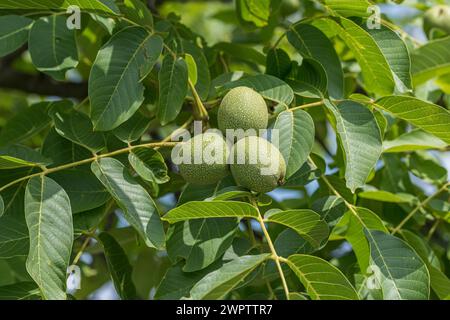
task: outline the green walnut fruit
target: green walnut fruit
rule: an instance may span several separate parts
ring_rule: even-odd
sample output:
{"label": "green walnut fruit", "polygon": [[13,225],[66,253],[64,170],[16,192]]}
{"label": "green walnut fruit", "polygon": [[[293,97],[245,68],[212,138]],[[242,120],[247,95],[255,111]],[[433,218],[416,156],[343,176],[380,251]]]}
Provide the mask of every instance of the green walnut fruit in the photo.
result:
{"label": "green walnut fruit", "polygon": [[197,185],[215,184],[229,174],[229,166],[227,162],[229,157],[230,149],[227,143],[220,132],[207,132],[195,136],[186,142],[182,143],[177,153],[178,157],[177,162],[180,173],[186,182]]}
{"label": "green walnut fruit", "polygon": [[231,151],[231,156],[233,160],[230,165],[232,174],[237,184],[256,192],[268,192],[283,184],[286,172],[286,165],[283,157],[276,146],[264,139],[256,136],[248,136],[238,141],[233,147]]}
{"label": "green walnut fruit", "polygon": [[259,93],[248,87],[236,87],[229,91],[225,96],[222,101],[218,111],[218,125],[221,131],[225,134],[227,129],[241,129],[245,130],[252,129],[256,130],[257,135],[259,129],[266,129],[268,124],[268,113],[267,106],[263,98]]}
{"label": "green walnut fruit", "polygon": [[428,35],[432,29],[439,29],[450,35],[450,6],[446,5],[438,5],[431,8],[425,12],[424,17],[424,21],[423,23],[425,33]]}

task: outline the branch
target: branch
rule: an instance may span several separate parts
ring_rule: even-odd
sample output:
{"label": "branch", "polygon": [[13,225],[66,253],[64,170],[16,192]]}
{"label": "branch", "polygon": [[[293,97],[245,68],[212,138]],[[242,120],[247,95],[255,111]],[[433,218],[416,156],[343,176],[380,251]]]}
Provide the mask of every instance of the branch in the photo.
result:
{"label": "branch", "polygon": [[81,100],[87,97],[88,93],[88,89],[87,83],[59,82],[48,76],[43,74],[32,75],[14,70],[9,67],[0,68],[0,88],[6,88],[40,95],[53,96],[58,96],[64,98],[76,98]]}

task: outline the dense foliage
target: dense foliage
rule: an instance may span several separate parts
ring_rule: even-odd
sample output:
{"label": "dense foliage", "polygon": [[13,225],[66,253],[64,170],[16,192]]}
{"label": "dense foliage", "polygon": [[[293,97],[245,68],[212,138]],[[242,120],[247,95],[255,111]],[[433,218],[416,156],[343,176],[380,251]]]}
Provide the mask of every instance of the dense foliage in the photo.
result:
{"label": "dense foliage", "polygon": [[[118,296],[122,299],[450,299],[450,185],[448,177],[450,134],[450,9],[441,1],[298,0],[174,1],[108,0],[0,0],[0,299],[86,299]],[[270,193],[257,193],[258,186],[251,180],[252,191],[236,184],[252,169],[236,170],[215,184],[187,184],[172,161],[172,148],[179,144],[170,137],[184,129],[193,131],[196,119],[206,128],[216,128],[230,116],[217,116],[223,96],[236,87],[250,87],[263,96],[269,112],[268,127],[280,130],[278,147],[285,162],[275,182],[283,185]],[[191,175],[204,179],[207,168]]]}

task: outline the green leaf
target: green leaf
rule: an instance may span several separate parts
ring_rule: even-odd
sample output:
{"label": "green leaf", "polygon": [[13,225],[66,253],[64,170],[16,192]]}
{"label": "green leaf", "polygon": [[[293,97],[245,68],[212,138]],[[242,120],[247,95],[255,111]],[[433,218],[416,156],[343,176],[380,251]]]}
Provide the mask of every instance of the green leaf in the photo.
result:
{"label": "green leaf", "polygon": [[152,28],[153,26],[153,17],[148,7],[143,3],[139,0],[123,0],[123,4],[120,8],[120,10],[127,18],[141,26],[146,26]]}
{"label": "green leaf", "polygon": [[450,45],[450,36],[443,38],[431,41],[412,52],[412,72],[414,85],[417,86],[431,79],[441,76],[450,72],[450,53],[448,49]]}
{"label": "green leaf", "polygon": [[0,148],[0,169],[11,169],[25,167],[30,167],[49,164],[50,160],[43,156],[36,151],[32,149],[25,146],[19,145],[11,145],[6,147]]}
{"label": "green leaf", "polygon": [[298,277],[306,289],[312,300],[359,300],[358,295],[348,279],[337,268],[326,261],[318,257],[300,254],[297,254],[290,256],[286,262]]}
{"label": "green leaf", "polygon": [[347,210],[347,208],[343,199],[339,197],[331,195],[333,196],[324,197],[317,200],[313,203],[311,208],[320,215],[322,219],[326,222],[330,228],[336,225]]}
{"label": "green leaf", "polygon": [[412,195],[405,193],[399,193],[397,194],[382,190],[369,190],[367,191],[363,191],[359,193],[358,192],[358,197],[362,198],[367,199],[385,202],[396,203],[413,203],[413,202],[416,198]]}
{"label": "green leaf", "polygon": [[47,108],[50,104],[47,102],[34,104],[27,108],[22,110],[12,118],[7,121],[0,134],[0,146],[3,146],[18,143],[31,137],[38,133],[48,126],[51,121],[47,113]]}
{"label": "green leaf", "polygon": [[403,134],[396,138],[392,140],[386,141],[383,142],[383,148],[385,153],[401,152],[405,152],[418,150],[437,149],[445,149],[447,145],[444,141],[420,129],[416,129],[409,132]]}
{"label": "green leaf", "polygon": [[64,11],[70,6],[74,5],[80,7],[80,9],[88,11],[95,11],[104,12],[110,14],[114,14],[114,11],[105,4],[100,1],[84,0],[42,0],[38,1],[32,0],[21,0],[20,2],[13,0],[3,0],[0,4],[0,9],[16,9],[37,10],[41,10],[56,9]]}
{"label": "green leaf", "polygon": [[132,280],[132,267],[129,262],[125,252],[118,242],[109,233],[102,232],[98,237],[103,245],[105,256],[109,271],[113,281],[115,289],[120,297],[124,300],[136,298],[136,289]]}
{"label": "green leaf", "polygon": [[168,182],[170,179],[168,175],[168,169],[163,157],[159,152],[153,149],[145,148],[135,148],[129,154],[128,158],[131,165],[138,175],[145,180],[152,183],[161,184]]}
{"label": "green leaf", "polygon": [[292,88],[295,94],[302,97],[313,98],[318,98],[322,99],[328,95],[328,77],[325,70],[323,65],[316,60],[309,58],[303,58],[301,66],[297,68],[296,73],[297,73],[296,77],[302,80],[287,80],[288,83]]}
{"label": "green leaf", "polygon": [[113,130],[114,135],[119,139],[124,142],[133,142],[140,139],[148,129],[150,125],[150,120],[144,116],[139,112],[136,112],[131,118]]}
{"label": "green leaf", "polygon": [[[427,265],[435,268],[439,270],[441,269],[441,267],[439,259],[425,239],[424,239],[412,232],[408,230],[400,230],[399,233],[403,238],[415,251]],[[433,287],[433,279],[431,284]],[[431,275],[431,270],[430,273]]]}
{"label": "green leaf", "polygon": [[408,49],[405,43],[396,32],[381,24],[379,29],[373,28],[368,28],[364,23],[362,26],[367,33],[374,39],[387,61],[392,72],[392,75],[396,84],[397,90],[400,92],[411,91],[412,87],[411,74],[411,63]]}
{"label": "green leaf", "polygon": [[[0,259],[7,259],[20,256],[27,256],[29,249],[29,240],[28,231],[25,220],[23,212],[15,212],[10,214],[6,214],[0,218]],[[23,200],[23,197],[20,199]]]}
{"label": "green leaf", "polygon": [[70,30],[66,25],[66,17],[59,15],[53,15],[48,17],[42,17],[34,23],[30,31],[29,38],[29,50],[32,61],[37,69],[48,74],[58,80],[65,80],[65,74],[67,70],[75,68],[78,64],[78,54],[77,45],[75,39],[75,30]]}
{"label": "green leaf", "polygon": [[402,119],[409,122],[413,125],[427,132],[432,134],[441,139],[446,143],[450,145],[450,111],[447,110],[437,105],[417,99],[417,98],[406,96],[389,96],[380,99],[375,102],[374,106],[387,112],[398,118]]}
{"label": "green leaf", "polygon": [[190,80],[194,85],[195,86],[197,82],[198,77],[197,72],[197,66],[194,59],[192,55],[186,53],[184,59],[186,63],[188,71],[188,76]]}
{"label": "green leaf", "polygon": [[[285,186],[303,186],[307,184],[312,181],[319,179],[321,177],[320,176],[325,172],[311,163],[307,162],[305,162],[300,169],[287,180]],[[325,163],[322,159],[324,165],[325,167]]]}
{"label": "green leaf", "polygon": [[287,33],[287,37],[289,41],[299,52],[304,58],[309,58],[315,60],[321,64],[327,75],[328,79],[328,92],[330,96],[337,99],[343,97],[344,93],[344,78],[341,64],[332,44],[323,32],[314,26],[302,23],[292,25]]}
{"label": "green leaf", "polygon": [[378,230],[384,232],[388,232],[381,219],[377,215],[367,208],[355,207],[356,214],[352,212],[348,212],[347,215],[349,218],[348,228],[345,234],[345,238],[349,241],[355,254],[362,273],[366,273],[368,271],[369,261],[369,245],[365,236],[365,230]]}
{"label": "green leaf", "polygon": [[340,24],[330,19],[326,20],[336,30],[338,34],[351,50],[360,66],[365,86],[368,90],[380,95],[385,95],[392,94],[395,85],[393,76],[389,65],[379,46],[372,36],[358,25],[352,21],[344,18],[339,18]]}
{"label": "green leaf", "polygon": [[439,298],[445,300],[443,299],[448,300],[450,296],[450,280],[443,272],[436,268],[432,266],[428,267],[430,275],[431,286],[433,290]]}
{"label": "green leaf", "polygon": [[271,0],[236,0],[236,10],[242,20],[253,24],[257,27],[264,27],[268,25],[270,15],[271,7]]}
{"label": "green leaf", "polygon": [[234,217],[245,218],[243,217],[252,218],[258,218],[258,211],[252,205],[243,202],[229,201],[191,201],[171,210],[166,215],[162,216],[164,220],[172,224],[173,223],[186,220],[208,218],[221,218]]}
{"label": "green leaf", "polygon": [[277,48],[273,48],[268,51],[266,62],[266,74],[274,76],[278,78],[283,79],[288,76],[292,68],[292,63],[288,54],[283,49]]}
{"label": "green leaf", "polygon": [[425,264],[417,254],[403,241],[391,235],[378,231],[365,231],[368,240],[370,244],[370,268],[374,271],[373,276],[380,287],[382,294],[384,300],[426,300],[429,298],[430,284],[430,276]]}
{"label": "green leaf", "polygon": [[79,161],[85,159],[92,158],[92,152],[76,144],[75,144],[59,135],[53,127],[49,132],[43,143],[41,151],[42,155],[51,160],[51,167],[59,166],[61,165]]}
{"label": "green leaf", "polygon": [[281,224],[294,230],[302,237],[306,240],[316,249],[320,247],[328,237],[329,231],[327,224],[321,218],[318,214],[311,210],[303,209],[299,209],[295,210],[290,210],[277,212],[268,216],[264,221]]}
{"label": "green leaf", "polygon": [[279,79],[269,75],[261,74],[257,74],[259,75],[245,77],[235,81],[230,82],[221,88],[222,95],[226,91],[236,87],[242,86],[246,86],[252,88],[256,91],[260,93],[265,99],[273,101],[283,105],[288,106],[292,102],[294,98],[294,94],[292,90],[286,83]]}
{"label": "green leaf", "polygon": [[183,103],[188,91],[188,70],[185,60],[178,58],[174,58],[171,54],[167,54],[164,58],[159,74],[159,94],[158,117],[161,124],[164,125],[172,121],[177,117],[181,110]]}
{"label": "green leaf", "polygon": [[93,152],[97,152],[103,149],[106,145],[103,133],[99,132],[94,132],[92,124],[88,116],[74,109],[71,101],[62,101],[52,105],[49,111],[50,116],[53,120],[57,133],[63,137],[77,144],[87,148]]}
{"label": "green leaf", "polygon": [[106,188],[122,210],[125,218],[136,230],[145,241],[148,246],[160,248],[164,245],[165,238],[164,231],[155,203],[144,188],[132,177],[120,161],[112,158],[104,158],[92,163],[91,168],[93,172]]}
{"label": "green leaf", "polygon": [[196,66],[197,74],[197,80],[195,84],[194,84],[198,94],[202,100],[206,100],[208,97],[211,85],[211,77],[209,68],[208,61],[205,56],[204,50],[199,47],[193,43],[189,41],[183,40],[182,43],[183,47],[183,51],[187,54],[191,55],[194,60]]}
{"label": "green leaf", "polygon": [[308,113],[302,110],[298,110],[294,111],[285,111],[279,114],[274,125],[274,130],[278,130],[278,147],[286,163],[286,178],[288,179],[296,172],[297,172],[306,161],[312,149],[314,141],[315,131],[313,119],[311,117]]}
{"label": "green leaf", "polygon": [[72,215],[69,198],[65,191],[55,182],[50,178],[43,176],[39,176],[30,179],[27,185],[25,193],[25,215],[30,237],[30,249],[26,263],[27,271],[38,285],[41,291],[43,298],[52,300],[66,299],[65,287],[66,289],[66,271],[69,264],[73,241],[73,226]]}
{"label": "green leaf", "polygon": [[202,270],[194,272],[183,272],[180,264],[175,265],[168,269],[157,289],[155,295],[155,299],[160,300],[178,300],[184,298],[188,296],[191,289],[196,283],[208,274],[217,269],[223,264],[219,261]]}
{"label": "green leaf", "polygon": [[440,164],[438,160],[431,155],[423,151],[418,151],[409,155],[407,163],[410,170],[413,174],[427,182],[434,183],[439,185],[446,182],[448,178],[447,170]]}
{"label": "green leaf", "polygon": [[0,194],[0,217],[3,215],[5,210],[3,198],[2,198]]}
{"label": "green leaf", "polygon": [[130,118],[142,104],[144,100],[144,87],[141,82],[149,73],[162,52],[163,41],[159,36],[150,34],[147,30],[141,27],[128,27],[118,32],[100,49],[91,71],[89,79],[89,96],[91,104],[91,118],[94,125],[94,130],[107,131],[116,128]]}
{"label": "green leaf", "polygon": [[29,30],[31,26],[34,21],[31,19],[25,17],[13,15],[0,16],[0,24],[2,28],[0,31],[0,57],[5,56],[13,52],[18,49],[27,42]]}
{"label": "green leaf", "polygon": [[269,254],[260,254],[262,255],[242,256],[225,264],[220,268],[212,272],[207,275],[194,285],[190,292],[190,298],[194,300],[204,300],[221,299],[225,298],[227,294],[237,286],[241,281],[270,256]]}
{"label": "green leaf", "polygon": [[251,63],[255,63],[261,65],[265,65],[266,59],[265,55],[253,48],[247,45],[236,43],[222,42],[218,42],[214,47],[214,48],[231,56],[237,59],[246,61]]}
{"label": "green leaf", "polygon": [[76,213],[93,209],[103,205],[110,197],[108,192],[104,187],[86,166],[63,170],[49,175],[49,177],[56,181],[67,193],[70,200],[72,212]]}
{"label": "green leaf", "polygon": [[345,153],[346,166],[345,175],[347,186],[353,193],[355,189],[364,185],[371,171],[377,162],[382,152],[382,141],[380,132],[375,118],[371,111],[359,103],[351,101],[345,101],[340,103],[336,106],[327,101],[324,103],[332,113],[336,121],[336,128],[340,141]]}
{"label": "green leaf", "polygon": [[19,282],[16,283],[0,287],[0,300],[39,300],[40,296],[39,290],[34,282]]}
{"label": "green leaf", "polygon": [[366,0],[320,0],[324,5],[332,14],[337,16],[352,17],[369,17],[370,13],[368,9],[371,4]]}
{"label": "green leaf", "polygon": [[167,251],[170,258],[175,261],[180,257],[186,260],[183,270],[185,272],[190,272],[197,271],[209,266],[223,255],[226,250],[230,247],[237,231],[239,223],[237,219],[233,218],[229,219],[199,219],[175,224],[169,232],[170,235],[167,241]]}

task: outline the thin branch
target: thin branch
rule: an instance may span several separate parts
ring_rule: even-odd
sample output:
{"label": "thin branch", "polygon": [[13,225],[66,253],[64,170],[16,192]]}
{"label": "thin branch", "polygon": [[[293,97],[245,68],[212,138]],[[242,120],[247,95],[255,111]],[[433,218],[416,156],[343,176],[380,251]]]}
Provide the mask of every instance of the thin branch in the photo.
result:
{"label": "thin branch", "polygon": [[310,103],[294,107],[287,110],[287,111],[291,111],[291,112],[296,110],[303,109],[311,107],[320,106],[324,104],[324,100],[320,100],[320,101]]}
{"label": "thin branch", "polygon": [[450,182],[448,182],[445,184],[439,189],[434,193],[418,204],[401,222],[395,227],[391,233],[393,235],[399,231],[414,215],[430,201],[437,196],[442,192],[449,186],[450,186]]}
{"label": "thin branch", "polygon": [[279,256],[278,256],[270,236],[264,223],[264,219],[259,210],[259,208],[254,198],[252,198],[252,204],[256,209],[258,213],[258,217],[257,220],[259,223],[266,239],[272,254],[272,259],[274,260],[278,270],[286,297],[287,300],[290,300],[289,294],[289,290],[287,284],[281,265],[280,261],[281,261]]}
{"label": "thin branch", "polygon": [[0,192],[22,181],[27,180],[34,177],[48,175],[48,174],[79,166],[85,164],[95,161],[102,158],[109,157],[125,153],[128,153],[134,149],[139,148],[146,148],[167,147],[171,147],[175,146],[178,142],[154,142],[150,143],[129,146],[125,148],[117,150],[107,153],[99,155],[95,155],[94,157],[85,159],[75,162],[67,164],[52,168],[44,169],[43,171],[25,176],[15,180],[1,187],[0,188]]}

